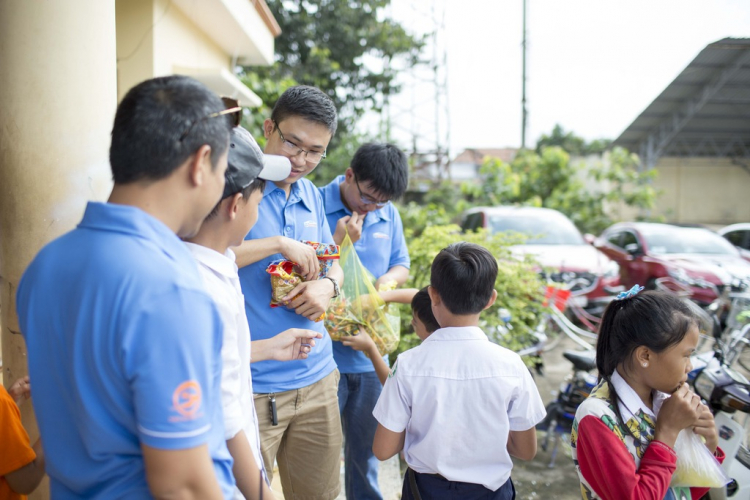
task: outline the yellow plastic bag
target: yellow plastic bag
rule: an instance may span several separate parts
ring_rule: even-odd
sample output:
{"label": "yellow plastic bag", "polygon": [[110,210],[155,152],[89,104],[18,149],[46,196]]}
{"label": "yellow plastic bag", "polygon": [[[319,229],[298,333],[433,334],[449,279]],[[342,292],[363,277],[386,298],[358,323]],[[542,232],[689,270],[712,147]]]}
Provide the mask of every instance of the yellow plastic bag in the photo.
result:
{"label": "yellow plastic bag", "polygon": [[682,486],[715,488],[725,486],[730,480],[717,460],[702,441],[701,437],[688,428],[679,432],[674,448],[677,458],[676,469],[672,477],[671,486]]}
{"label": "yellow plastic bag", "polygon": [[341,245],[339,261],[344,273],[340,296],[331,303],[326,315],[325,326],[331,338],[338,342],[344,337],[358,334],[361,325],[374,341],[381,355],[393,352],[398,345],[400,338],[400,318],[383,300],[375,288],[373,277],[362,264],[350,239],[348,233]]}

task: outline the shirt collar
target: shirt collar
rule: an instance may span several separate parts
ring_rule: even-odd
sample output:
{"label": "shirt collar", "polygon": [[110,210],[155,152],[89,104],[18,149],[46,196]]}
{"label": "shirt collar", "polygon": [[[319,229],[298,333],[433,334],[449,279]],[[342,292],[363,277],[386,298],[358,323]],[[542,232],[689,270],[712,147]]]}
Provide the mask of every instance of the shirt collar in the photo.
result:
{"label": "shirt collar", "polygon": [[447,327],[438,329],[427,337],[423,342],[438,341],[469,340],[489,340],[486,334],[478,326],[471,326],[467,327]]}
{"label": "shirt collar", "polygon": [[[300,185],[302,178],[291,185],[290,193],[286,204],[293,204],[301,201],[310,211],[314,211],[314,206],[310,200],[308,200],[301,188]],[[278,189],[285,197],[286,195],[283,189],[276,186],[276,184],[270,181],[267,181],[263,196],[266,197]]]}
{"label": "shirt collar", "polygon": [[189,242],[184,242],[188,249],[196,260],[210,269],[228,278],[232,278],[237,276],[237,267],[235,261],[235,254],[230,248],[223,254],[204,246]]}
{"label": "shirt collar", "polygon": [[655,418],[662,403],[669,395],[658,391],[654,391],[653,396],[653,410],[647,407],[635,391],[629,385],[615,369],[610,380],[617,394],[619,400],[618,404],[621,416],[625,422],[637,414],[641,409],[643,413]]}
{"label": "shirt collar", "polygon": [[[351,211],[344,205],[341,196],[340,185],[345,179],[345,175],[338,175],[333,181],[323,188],[323,193],[326,215],[340,211],[344,211],[347,215],[351,215]],[[390,221],[391,219],[386,209],[390,203],[383,207],[375,210],[367,214],[365,220],[368,224],[378,222],[375,219]]]}
{"label": "shirt collar", "polygon": [[164,253],[174,259],[185,258],[186,254],[184,245],[177,235],[159,219],[134,206],[100,202],[88,202],[84,215],[78,226],[79,228],[124,233],[155,242]]}

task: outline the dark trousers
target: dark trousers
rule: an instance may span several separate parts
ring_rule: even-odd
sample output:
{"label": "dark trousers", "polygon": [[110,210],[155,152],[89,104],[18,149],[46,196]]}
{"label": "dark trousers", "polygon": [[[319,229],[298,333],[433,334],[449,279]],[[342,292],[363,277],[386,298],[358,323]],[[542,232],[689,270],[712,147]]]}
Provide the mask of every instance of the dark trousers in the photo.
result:
{"label": "dark trousers", "polygon": [[[402,489],[402,500],[515,500],[515,489],[510,478],[499,488],[495,492],[480,484],[452,481],[447,480],[441,476],[433,474],[423,474],[407,469]],[[413,494],[410,478],[410,474],[414,475],[414,480],[419,496]]]}

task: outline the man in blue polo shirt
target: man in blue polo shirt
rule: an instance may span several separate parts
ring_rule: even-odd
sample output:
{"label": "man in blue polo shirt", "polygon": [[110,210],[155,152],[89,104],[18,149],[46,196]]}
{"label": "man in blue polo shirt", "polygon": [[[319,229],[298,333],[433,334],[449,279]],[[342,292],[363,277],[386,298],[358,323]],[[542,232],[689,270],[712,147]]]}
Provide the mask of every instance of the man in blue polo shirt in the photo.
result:
{"label": "man in blue polo shirt", "polygon": [[[336,128],[336,110],[330,98],[318,89],[306,86],[288,88],[277,102],[270,117],[263,125],[267,141],[264,153],[286,156],[292,163],[291,175],[281,182],[267,182],[259,208],[258,221],[236,253],[248,321],[254,340],[269,338],[288,328],[312,329],[324,335],[305,359],[291,362],[263,361],[252,364],[252,379],[264,462],[269,473],[277,459],[284,497],[300,500],[333,500],[340,491],[340,450],[342,440],[337,398],[338,374],[331,350],[331,340],[319,318],[338,291],[343,274],[337,262],[328,273],[328,278],[317,279],[318,263],[314,250],[299,240],[331,244],[333,240],[325,216],[321,194],[313,184],[303,177],[317,167]],[[308,280],[289,293],[286,307],[270,308],[271,292],[270,277],[266,272],[269,263],[282,257],[297,263]]]}
{"label": "man in blue polo shirt", "polygon": [[[358,148],[346,172],[321,189],[329,226],[335,228],[334,239],[340,245],[348,231],[361,262],[376,279],[377,285],[395,281],[399,286],[408,279],[410,262],[401,219],[397,209],[390,201],[401,197],[408,186],[408,162],[403,152],[392,144],[372,143]],[[378,459],[373,455],[372,445],[377,423],[372,413],[382,388],[371,361],[361,352],[335,341],[333,345],[334,358],[341,373],[338,396],[345,441],[345,491],[348,500],[383,500],[378,485]]]}
{"label": "man in blue polo shirt", "polygon": [[115,184],[107,203],[89,203],[79,227],[43,247],[24,274],[17,293],[18,316],[27,347],[34,406],[44,445],[52,498],[134,499],[171,497],[211,499],[231,498],[233,491],[232,462],[224,441],[220,396],[222,326],[216,308],[204,289],[195,263],[180,237],[193,236],[222,195],[231,125],[221,100],[200,83],[187,77],[173,76],[145,81],[130,90],[117,108],[109,157]]}

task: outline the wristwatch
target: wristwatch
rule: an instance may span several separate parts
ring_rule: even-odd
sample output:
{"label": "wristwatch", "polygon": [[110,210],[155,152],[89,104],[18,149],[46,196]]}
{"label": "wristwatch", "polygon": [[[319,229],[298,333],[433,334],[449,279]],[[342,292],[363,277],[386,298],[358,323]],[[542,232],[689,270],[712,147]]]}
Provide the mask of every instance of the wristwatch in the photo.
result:
{"label": "wristwatch", "polygon": [[332,298],[336,298],[340,296],[340,288],[338,282],[335,278],[329,276],[325,276],[324,278],[329,280],[333,283],[334,287],[334,294]]}

